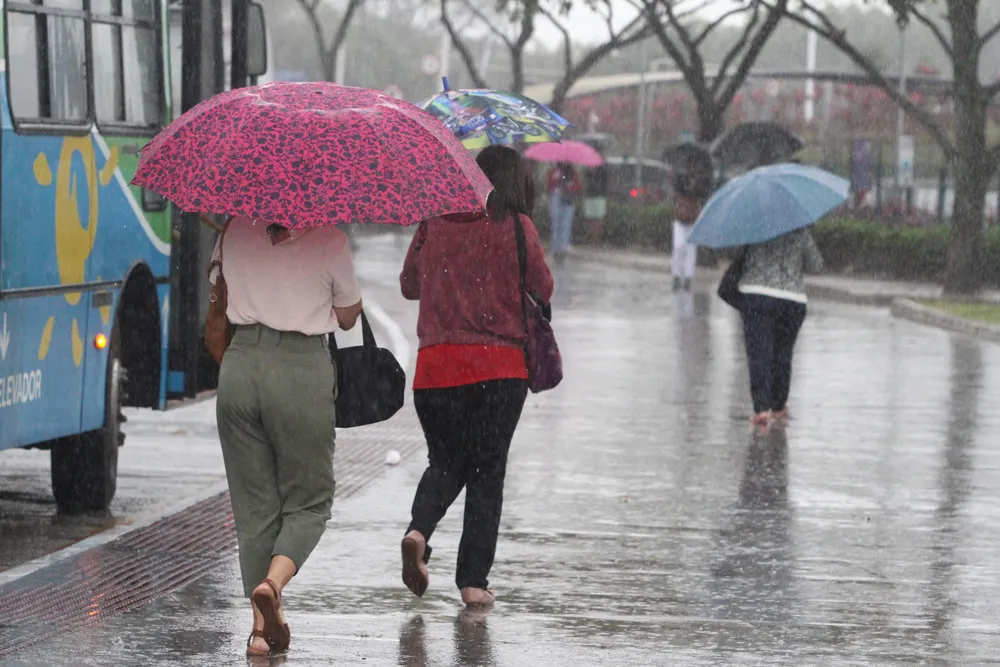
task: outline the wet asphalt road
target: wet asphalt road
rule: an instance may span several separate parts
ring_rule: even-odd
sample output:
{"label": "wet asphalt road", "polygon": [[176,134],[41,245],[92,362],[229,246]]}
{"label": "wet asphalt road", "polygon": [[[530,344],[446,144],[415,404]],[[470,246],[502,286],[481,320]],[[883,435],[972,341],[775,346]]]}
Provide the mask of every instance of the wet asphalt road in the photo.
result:
{"label": "wet asphalt road", "polygon": [[[436,534],[431,589],[423,600],[412,599],[398,581],[398,543],[423,461],[410,458],[364,492],[337,504],[330,530],[285,597],[294,639],[288,665],[794,665],[974,665],[995,663],[1000,652],[1000,522],[996,510],[1000,497],[1000,348],[894,319],[881,310],[813,303],[798,347],[791,405],[794,419],[789,428],[756,436],[748,426],[749,401],[737,319],[705,293],[672,295],[663,275],[591,265],[568,265],[557,269],[556,326],[568,374],[563,388],[530,398],[511,453],[500,547],[492,578],[501,600],[489,615],[466,615],[451,582],[461,521],[460,500]],[[139,611],[105,620],[22,653],[4,664],[242,665],[241,649],[250,625],[238,593],[236,562],[231,558],[202,580]],[[393,295],[401,248],[388,239],[366,240],[357,261],[370,291],[410,334],[415,329],[414,309]]]}

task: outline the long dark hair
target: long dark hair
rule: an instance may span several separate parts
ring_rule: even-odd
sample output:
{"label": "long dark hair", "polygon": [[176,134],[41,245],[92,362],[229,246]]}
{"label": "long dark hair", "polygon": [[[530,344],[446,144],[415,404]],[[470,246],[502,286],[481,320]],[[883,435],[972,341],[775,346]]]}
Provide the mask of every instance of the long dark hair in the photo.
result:
{"label": "long dark hair", "polygon": [[490,217],[495,221],[503,221],[514,215],[521,214],[530,215],[534,198],[534,186],[532,178],[520,154],[516,151],[505,146],[491,145],[482,150],[477,157],[477,163],[494,186],[494,190],[489,197],[488,205]]}

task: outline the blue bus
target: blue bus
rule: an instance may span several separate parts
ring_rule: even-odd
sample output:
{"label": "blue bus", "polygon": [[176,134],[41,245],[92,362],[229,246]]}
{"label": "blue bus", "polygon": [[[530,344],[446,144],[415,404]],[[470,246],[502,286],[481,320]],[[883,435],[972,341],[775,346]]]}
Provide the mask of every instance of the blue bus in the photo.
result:
{"label": "blue bus", "polygon": [[[52,489],[60,512],[106,511],[115,493],[119,447],[124,443],[122,405],[165,409],[168,395],[171,290],[179,267],[172,243],[179,230],[170,203],[151,192],[129,185],[142,146],[173,117],[170,35],[172,9],[166,0],[0,0],[3,58],[0,62],[0,427],[0,448],[35,447],[51,450]],[[239,16],[260,24],[241,33],[241,48],[261,50],[247,38],[264,34],[262,9],[247,0],[231,0],[242,5]],[[205,267],[186,267],[189,273]]]}

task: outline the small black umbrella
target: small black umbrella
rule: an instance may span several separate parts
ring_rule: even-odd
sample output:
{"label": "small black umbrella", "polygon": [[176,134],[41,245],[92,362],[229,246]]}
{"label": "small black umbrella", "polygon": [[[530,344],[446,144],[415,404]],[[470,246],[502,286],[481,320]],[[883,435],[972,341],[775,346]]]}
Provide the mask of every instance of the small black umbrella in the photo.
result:
{"label": "small black umbrella", "polygon": [[773,163],[785,160],[803,147],[803,143],[786,129],[778,124],[770,122],[749,122],[733,127],[716,142],[712,150],[712,155],[727,167],[731,166],[754,167]]}
{"label": "small black umbrella", "polygon": [[680,195],[701,198],[707,197],[712,189],[714,178],[714,167],[711,156],[705,149],[695,144],[683,143],[667,147],[662,153],[662,160],[669,165],[673,174],[673,182],[675,191]]}
{"label": "small black umbrella", "polygon": [[686,142],[669,146],[664,149],[661,157],[662,161],[668,164],[672,169],[679,170],[686,169],[691,163],[698,163],[705,164],[706,160],[708,164],[711,164],[711,155],[702,147],[693,143]]}

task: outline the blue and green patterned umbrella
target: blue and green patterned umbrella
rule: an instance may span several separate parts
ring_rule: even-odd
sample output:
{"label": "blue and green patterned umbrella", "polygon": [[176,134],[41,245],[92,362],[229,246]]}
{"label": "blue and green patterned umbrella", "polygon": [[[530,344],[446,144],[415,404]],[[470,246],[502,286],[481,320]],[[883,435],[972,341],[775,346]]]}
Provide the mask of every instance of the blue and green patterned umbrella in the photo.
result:
{"label": "blue and green patterned umbrella", "polygon": [[446,82],[446,90],[420,104],[421,108],[441,119],[448,129],[470,150],[482,149],[492,144],[559,142],[563,134],[573,124],[543,105],[522,95],[508,92],[483,89],[459,90],[448,90]]}

